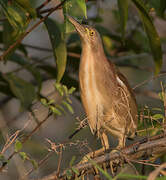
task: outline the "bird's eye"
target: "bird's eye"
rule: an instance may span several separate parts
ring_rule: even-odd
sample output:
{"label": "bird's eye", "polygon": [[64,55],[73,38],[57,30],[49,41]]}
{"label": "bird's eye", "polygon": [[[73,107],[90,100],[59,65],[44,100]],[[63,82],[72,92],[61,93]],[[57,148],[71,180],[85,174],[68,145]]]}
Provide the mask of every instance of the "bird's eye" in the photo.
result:
{"label": "bird's eye", "polygon": [[95,33],[92,29],[90,32],[90,36],[93,36]]}

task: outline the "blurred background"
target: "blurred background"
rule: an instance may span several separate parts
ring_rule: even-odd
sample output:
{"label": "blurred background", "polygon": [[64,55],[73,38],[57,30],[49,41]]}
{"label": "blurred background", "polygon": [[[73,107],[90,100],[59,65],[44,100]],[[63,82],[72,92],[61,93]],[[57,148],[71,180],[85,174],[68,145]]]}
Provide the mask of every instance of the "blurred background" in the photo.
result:
{"label": "blurred background", "polygon": [[[140,113],[150,115],[153,108],[159,109],[163,112],[163,101],[160,99],[159,94],[166,83],[166,25],[165,16],[159,16],[154,0],[146,5],[151,10],[149,14],[153,20],[154,25],[161,39],[163,58],[163,63],[159,74],[154,77],[155,64],[152,55],[147,36],[145,32],[136,7],[131,3],[128,10],[128,17],[125,34],[124,43],[121,39],[121,30],[120,19],[117,1],[113,0],[93,0],[86,2],[87,12],[87,19],[83,18],[83,23],[94,26],[101,33],[105,51],[109,59],[115,63],[119,69],[127,78],[135,93]],[[30,118],[31,116],[30,109],[27,110],[28,104],[26,107],[27,98],[31,99],[32,90],[30,85],[25,86],[23,94],[18,87],[26,85],[25,81],[33,85],[36,93],[37,92],[39,83],[41,87],[40,95],[33,95],[40,100],[41,96],[46,98],[50,93],[55,92],[55,84],[57,71],[55,60],[49,35],[45,25],[42,23],[22,40],[22,48],[18,49],[13,56],[8,57],[8,59],[0,62],[0,132],[0,148],[3,149],[8,138],[19,130],[21,130],[17,138],[20,142],[24,135],[28,134],[41,122],[43,117],[45,116],[43,112],[39,112],[39,119]],[[48,139],[57,145],[65,142],[62,153],[62,161],[60,169],[62,170],[69,166],[72,159],[75,159],[74,163],[79,162],[84,155],[93,149],[100,148],[100,141],[91,134],[89,127],[84,128],[72,138],[73,144],[68,142],[68,137],[73,133],[80,123],[86,117],[80,100],[78,76],[81,48],[80,39],[74,31],[66,34],[65,42],[67,46],[67,63],[65,73],[61,82],[69,88],[73,86],[77,89],[71,96],[72,106],[74,113],[67,112],[59,116],[50,116],[47,120],[30,138],[21,148],[21,151],[27,153],[24,162],[18,154],[13,157],[0,175],[0,179],[9,180],[18,179],[28,173],[30,170],[35,168],[37,162],[39,162],[48,154],[51,147]],[[59,155],[54,151],[47,160],[38,168],[29,174],[29,178],[35,178],[42,177],[56,170],[57,170]],[[3,53],[5,47],[10,47],[7,43],[11,44],[9,23],[4,19],[4,15],[1,11],[0,30],[0,37],[0,52]],[[15,141],[4,153],[1,161],[1,165],[6,161],[12,152],[19,148],[19,143]],[[64,19],[63,10],[61,9],[54,12],[50,17],[59,24],[63,24]],[[56,6],[60,2],[57,0],[52,0],[44,9],[48,9]],[[36,8],[45,1],[40,0],[31,1],[32,6]],[[140,125],[140,129],[151,127],[151,123],[147,122]],[[159,131],[147,131],[148,135],[154,135]],[[114,148],[116,142],[114,139],[110,138],[110,142]],[[37,20],[34,19],[29,26],[34,25]],[[33,98],[33,105],[38,101]],[[11,73],[15,75],[11,77]],[[20,93],[22,97],[18,97]],[[25,108],[21,107],[25,104]]]}

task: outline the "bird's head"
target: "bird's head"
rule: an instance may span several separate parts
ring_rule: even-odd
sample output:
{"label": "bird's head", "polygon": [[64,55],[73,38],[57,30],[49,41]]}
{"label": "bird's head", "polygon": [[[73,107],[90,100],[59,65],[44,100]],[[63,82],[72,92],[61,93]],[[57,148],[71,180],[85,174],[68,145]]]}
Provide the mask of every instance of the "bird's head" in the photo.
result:
{"label": "bird's head", "polygon": [[80,37],[83,44],[87,44],[85,45],[91,47],[94,49],[98,49],[98,47],[102,45],[101,39],[99,34],[96,29],[90,26],[81,24],[78,22],[73,18],[71,16],[67,16],[69,20],[74,26]]}

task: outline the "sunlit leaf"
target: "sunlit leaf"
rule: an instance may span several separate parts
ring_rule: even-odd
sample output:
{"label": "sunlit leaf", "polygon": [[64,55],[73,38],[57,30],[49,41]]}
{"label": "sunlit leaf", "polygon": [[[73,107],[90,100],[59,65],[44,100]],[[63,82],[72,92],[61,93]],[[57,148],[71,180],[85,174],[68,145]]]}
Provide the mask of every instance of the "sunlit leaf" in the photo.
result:
{"label": "sunlit leaf", "polygon": [[61,111],[57,108],[53,106],[49,106],[50,110],[54,113],[60,116],[61,115],[62,115]]}
{"label": "sunlit leaf", "polygon": [[152,7],[156,10],[157,14],[158,15],[163,18],[164,18],[164,14],[166,9],[166,0],[150,0],[149,3],[151,6],[152,4]]}
{"label": "sunlit leaf", "polygon": [[67,55],[66,44],[64,40],[63,33],[62,29],[60,28],[60,24],[59,24],[51,19],[49,18],[48,17],[45,21],[45,24],[47,28],[51,42],[54,55],[56,60],[57,70],[57,82],[60,82],[62,78],[66,68]]}
{"label": "sunlit leaf", "polygon": [[19,154],[23,161],[30,159],[29,158],[25,152],[19,152]]}
{"label": "sunlit leaf", "polygon": [[35,8],[32,7],[30,0],[15,0],[19,5],[20,3],[20,6],[24,8],[26,10],[28,11],[26,12],[30,12],[28,13],[32,16],[30,17],[36,18],[37,15],[36,12]]}
{"label": "sunlit leaf", "polygon": [[66,14],[67,14],[74,17],[75,19],[76,17],[79,22],[81,22],[84,16],[85,17],[87,18],[87,13],[85,0],[69,0],[64,4],[63,8],[64,20],[64,24],[65,32],[68,33],[73,31],[74,29],[73,25],[69,22],[66,16]]}
{"label": "sunlit leaf", "polygon": [[62,103],[68,110],[72,115],[74,113],[73,109],[70,104],[63,100]]}
{"label": "sunlit leaf", "polygon": [[56,89],[60,94],[62,97],[64,94],[64,93],[62,85],[59,83],[55,83],[54,85]]}
{"label": "sunlit leaf", "polygon": [[159,73],[160,70],[162,65],[162,57],[161,44],[159,36],[153,24],[152,20],[148,14],[148,12],[145,6],[145,5],[142,0],[132,0],[132,1],[136,6],[140,15],[141,18],[147,35],[149,40],[149,42],[153,56],[155,64],[155,74]]}
{"label": "sunlit leaf", "polygon": [[38,168],[38,163],[33,159],[30,159],[30,161],[32,164],[35,170],[36,169]]}
{"label": "sunlit leaf", "polygon": [[128,5],[129,1],[127,0],[118,0],[118,5],[120,17],[120,23],[121,27],[122,39],[124,41],[125,32],[128,16]]}
{"label": "sunlit leaf", "polygon": [[152,119],[160,120],[158,119],[163,119],[164,118],[163,114],[156,114],[152,116],[154,118]]}
{"label": "sunlit leaf", "polygon": [[46,99],[45,98],[41,98],[40,100],[43,105],[47,107],[48,107],[48,104]]}
{"label": "sunlit leaf", "polygon": [[71,87],[68,92],[70,94],[71,94],[77,89],[75,87]]}
{"label": "sunlit leaf", "polygon": [[15,36],[17,36],[24,32],[26,28],[30,21],[29,17],[27,15],[27,11],[19,5],[16,1],[13,1],[10,3],[9,4],[7,0],[1,0],[0,3],[0,4],[2,7],[2,9],[5,15],[12,26],[15,30]]}
{"label": "sunlit leaf", "polygon": [[15,152],[17,152],[21,150],[22,148],[22,143],[18,140],[16,140],[15,145],[15,149],[14,147]]}

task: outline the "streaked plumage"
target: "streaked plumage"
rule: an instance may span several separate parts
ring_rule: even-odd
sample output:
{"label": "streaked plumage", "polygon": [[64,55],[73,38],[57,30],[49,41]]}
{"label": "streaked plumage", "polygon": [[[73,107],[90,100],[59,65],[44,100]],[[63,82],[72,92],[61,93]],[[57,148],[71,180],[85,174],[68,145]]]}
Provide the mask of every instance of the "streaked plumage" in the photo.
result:
{"label": "streaked plumage", "polygon": [[103,48],[102,42],[99,33],[95,29],[89,26],[79,24],[78,22],[73,19],[74,18],[69,17],[70,22],[74,25],[81,38],[82,44],[82,50],[79,74],[80,87],[81,93],[81,97],[85,111],[87,115],[89,125],[91,130],[93,134],[96,133],[101,139],[102,143],[105,148],[109,148],[107,134],[110,133],[114,136],[118,138],[119,141],[118,148],[124,147],[125,143],[126,137],[133,137],[137,128],[137,107],[134,95],[126,79],[117,69],[114,64],[109,61],[105,55]]}

